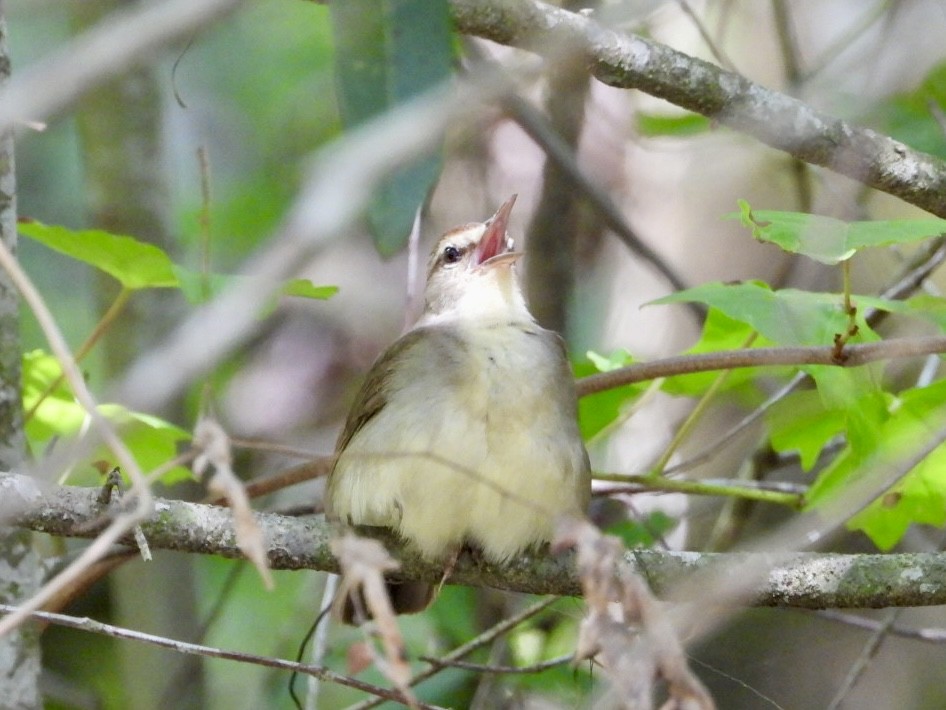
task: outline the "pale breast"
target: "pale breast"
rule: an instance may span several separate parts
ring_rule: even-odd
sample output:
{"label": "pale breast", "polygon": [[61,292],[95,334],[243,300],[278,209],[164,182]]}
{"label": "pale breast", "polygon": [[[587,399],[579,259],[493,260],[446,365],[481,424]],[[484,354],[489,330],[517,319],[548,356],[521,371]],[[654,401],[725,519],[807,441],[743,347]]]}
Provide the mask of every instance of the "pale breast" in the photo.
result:
{"label": "pale breast", "polygon": [[354,434],[339,459],[330,484],[331,506],[335,515],[356,524],[394,527],[430,558],[440,557],[467,540],[478,544],[489,559],[502,560],[535,543],[550,540],[556,515],[584,513],[590,489],[586,455],[576,427],[574,386],[557,336],[530,324],[504,324],[474,329],[429,328],[399,355],[398,367],[390,368],[392,394],[381,410]]}

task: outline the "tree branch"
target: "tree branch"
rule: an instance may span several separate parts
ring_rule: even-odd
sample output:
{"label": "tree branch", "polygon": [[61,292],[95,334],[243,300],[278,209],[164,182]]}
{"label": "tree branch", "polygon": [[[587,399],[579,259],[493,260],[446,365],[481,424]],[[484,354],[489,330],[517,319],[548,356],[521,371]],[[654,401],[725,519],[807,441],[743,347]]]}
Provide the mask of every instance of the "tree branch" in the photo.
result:
{"label": "tree branch", "polygon": [[843,359],[839,361],[832,346],[767,347],[682,355],[649,362],[633,364],[625,367],[584,377],[576,383],[578,395],[582,397],[623,385],[669,376],[709,371],[749,367],[823,365],[845,367],[855,367],[882,360],[927,355],[946,352],[946,336],[926,336],[922,337],[893,339],[845,346],[842,352]]}
{"label": "tree branch", "polygon": [[[828,554],[810,553],[766,554],[758,553],[712,554],[650,550],[627,551],[628,564],[648,581],[655,593],[666,598],[685,577],[724,563],[736,575],[742,565],[764,565],[770,569],[764,581],[751,594],[747,603],[768,606],[791,606],[811,609],[935,605],[946,603],[946,554]],[[25,475],[0,473],[0,522],[64,537],[92,538],[117,509],[97,503],[97,489],[42,485]],[[156,500],[154,515],[140,524],[152,547],[241,559],[228,509],[173,500]],[[451,583],[536,594],[578,595],[580,587],[571,555],[527,554],[502,567],[462,555],[450,579]],[[274,569],[310,569],[338,572],[338,566],[329,549],[332,527],[320,520],[292,518],[260,512],[256,516],[265,536],[269,561]],[[402,562],[402,575],[435,583],[444,575],[442,565],[424,561],[388,535],[379,536]],[[122,542],[134,545],[130,536]]]}
{"label": "tree branch", "polygon": [[897,197],[941,217],[946,217],[946,163],[869,129],[859,127],[815,110],[800,100],[766,88],[743,77],[650,40],[604,27],[586,14],[577,14],[532,0],[450,0],[455,21],[461,32],[540,53],[554,52],[556,47],[580,45],[586,53],[592,74],[602,82],[620,88],[637,89],[703,115],[806,162],[822,166]]}

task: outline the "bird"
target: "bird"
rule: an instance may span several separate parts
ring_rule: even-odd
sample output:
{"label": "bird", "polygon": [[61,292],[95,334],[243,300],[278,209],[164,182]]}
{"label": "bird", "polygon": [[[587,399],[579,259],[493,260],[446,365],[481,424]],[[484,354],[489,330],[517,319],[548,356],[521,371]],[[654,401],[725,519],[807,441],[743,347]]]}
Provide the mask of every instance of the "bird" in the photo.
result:
{"label": "bird", "polygon": [[[383,352],[370,369],[356,397],[337,442],[335,463],[328,479],[324,502],[327,518],[345,525],[390,528],[429,561],[445,561],[467,546],[492,563],[505,563],[523,551],[552,541],[557,517],[585,517],[591,491],[589,459],[578,428],[576,392],[562,337],[539,326],[528,309],[514,269],[521,255],[506,231],[516,195],[512,195],[488,221],[466,224],[447,231],[438,241],[428,261],[424,312],[415,325]],[[399,614],[423,611],[434,598],[434,585],[418,581],[386,582],[394,611]],[[351,624],[354,611],[350,602],[342,617]]]}

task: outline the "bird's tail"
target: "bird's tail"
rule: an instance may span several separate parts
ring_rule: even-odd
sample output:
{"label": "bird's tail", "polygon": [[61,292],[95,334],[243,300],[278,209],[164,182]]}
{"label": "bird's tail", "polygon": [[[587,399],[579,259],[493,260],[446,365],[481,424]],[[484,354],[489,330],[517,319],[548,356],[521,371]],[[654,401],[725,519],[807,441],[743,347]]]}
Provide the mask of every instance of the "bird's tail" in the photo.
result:
{"label": "bird's tail", "polygon": [[[395,582],[387,580],[386,587],[395,614],[408,614],[421,612],[429,606],[434,597],[435,587],[429,583],[414,581]],[[356,619],[356,606],[350,598],[345,600],[342,616],[343,622],[350,625],[360,623]],[[370,615],[362,598],[360,606],[364,613]]]}

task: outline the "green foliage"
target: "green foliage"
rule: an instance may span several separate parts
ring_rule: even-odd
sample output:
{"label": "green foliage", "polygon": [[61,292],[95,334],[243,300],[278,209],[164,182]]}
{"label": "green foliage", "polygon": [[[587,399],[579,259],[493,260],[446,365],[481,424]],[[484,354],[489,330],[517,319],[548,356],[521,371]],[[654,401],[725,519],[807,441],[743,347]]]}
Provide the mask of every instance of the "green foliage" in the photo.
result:
{"label": "green foliage", "polygon": [[766,418],[770,434],[770,441],[774,450],[780,453],[798,453],[803,470],[808,471],[812,469],[825,446],[836,437],[843,435],[845,422],[844,412],[836,409],[827,410],[819,393],[813,390],[796,391],[781,400],[767,412]]}
{"label": "green foliage", "polygon": [[662,114],[638,112],[635,115],[637,132],[642,136],[649,137],[687,137],[707,132],[711,126],[711,121],[707,117],[694,113],[672,114]]}
{"label": "green foliage", "polygon": [[[128,290],[138,290],[148,288],[179,288],[191,303],[201,303],[217,295],[227,288],[239,285],[246,277],[235,275],[198,273],[175,264],[165,252],[153,245],[128,236],[115,235],[101,230],[74,231],[61,226],[46,225],[35,221],[19,224],[18,232],[65,255],[90,265],[114,277]],[[284,283],[280,291],[281,295],[324,300],[337,293],[337,286],[316,286],[306,279],[293,279]]]}
{"label": "green foliage", "polygon": [[[842,496],[852,483],[878,471],[901,468],[924,448],[931,437],[946,426],[946,381],[939,381],[931,385],[905,390],[898,395],[881,415],[875,415],[875,431],[873,436],[857,440],[849,439],[839,456],[821,473],[809,492],[809,506],[816,507],[837,496]],[[849,521],[849,528],[863,530],[880,549],[889,549],[899,541],[911,523],[922,523],[940,526],[946,524],[946,445],[940,445],[915,466],[889,490],[881,495],[863,511]]]}
{"label": "green foliage", "polygon": [[[584,397],[579,400],[579,424],[583,439],[587,441],[599,435],[617,420],[625,408],[633,403],[647,388],[647,382],[622,386]],[[586,354],[589,360],[573,364],[573,372],[578,379],[598,372],[607,372],[631,364],[634,360],[625,350],[619,350],[606,357],[590,351]]]}
{"label": "green foliage", "polygon": [[[698,302],[719,310],[731,319],[749,326],[771,343],[782,345],[830,345],[835,334],[846,332],[849,316],[843,311],[841,295],[810,292],[793,289],[773,290],[764,282],[752,281],[740,283],[709,283],[669,295],[653,302],[659,304]],[[858,315],[861,338],[876,339],[862,317]]]}
{"label": "green foliage", "polygon": [[942,126],[936,114],[930,107],[939,107],[946,106],[946,62],[935,66],[916,89],[896,95],[874,109],[869,117],[888,134],[914,148],[937,156],[946,159],[946,143],[944,139]]}
{"label": "green foliage", "polygon": [[[228,287],[238,287],[247,277],[213,274],[199,274],[178,266],[159,248],[127,236],[116,235],[100,230],[73,231],[62,227],[31,221],[19,225],[20,233],[65,255],[94,267],[114,277],[128,292],[149,288],[178,288],[193,302],[204,301]],[[31,413],[25,426],[30,449],[37,454],[51,443],[81,437],[89,425],[88,414],[63,381],[60,364],[54,357],[38,349],[24,355],[23,374],[23,393],[24,409]],[[156,417],[131,411],[116,404],[101,404],[98,411],[117,427],[142,470],[148,472],[175,457],[179,443],[190,438],[189,433]],[[338,291],[336,287],[318,287],[304,279],[293,279],[283,284],[280,295],[326,300]],[[80,466],[70,482],[98,484],[98,476],[90,466]],[[163,483],[170,484],[190,476],[190,472],[182,467],[175,467],[161,477]],[[102,459],[113,463],[113,455],[101,446],[85,463]],[[262,306],[271,310],[277,304],[273,302]]]}
{"label": "green foliage", "polygon": [[114,277],[127,289],[157,288],[176,287],[178,282],[171,259],[158,247],[137,240],[131,237],[115,235],[101,230],[73,231],[60,226],[46,225],[35,221],[19,223],[18,232],[35,240],[54,250],[95,267]]}
{"label": "green foliage", "polygon": [[[684,353],[695,354],[739,349],[745,347],[756,332],[751,325],[726,315],[721,309],[711,307],[707,314],[699,341]],[[695,397],[703,395],[718,378],[719,372],[702,372],[697,373],[667,377],[662,385],[663,391],[676,396],[686,396]],[[743,394],[750,389],[754,393],[756,389],[753,384],[760,374],[747,369],[732,370],[723,386],[723,391],[740,390]],[[760,347],[771,343],[758,336],[752,342],[752,347]],[[779,368],[780,373],[785,368]]]}
{"label": "green foliage", "polygon": [[825,264],[833,265],[850,258],[860,249],[916,242],[946,232],[946,220],[934,219],[848,222],[825,216],[802,213],[764,210],[754,211],[745,200],[739,200],[740,213],[727,215],[731,218],[739,218],[757,240],[773,243],[788,252],[802,254]]}
{"label": "green foliage", "polygon": [[[803,470],[812,471],[823,459],[829,462],[815,477],[806,504],[814,508],[837,496],[843,496],[850,486],[881,466],[905,465],[942,426],[946,426],[946,385],[942,382],[893,395],[884,389],[882,364],[871,364],[852,369],[818,365],[734,371],[726,385],[759,383],[761,377],[784,377],[800,370],[812,376],[816,389],[796,391],[772,407],[765,419],[771,444],[777,452],[798,452]],[[946,299],[921,294],[901,303],[868,296],[853,296],[855,332],[849,331],[853,317],[844,310],[842,295],[784,289],[775,291],[762,282],[709,283],[657,300],[658,305],[697,301],[710,307],[700,341],[687,352],[708,352],[760,345],[801,346],[830,346],[838,335],[846,334],[851,342],[878,340],[863,317],[870,308],[923,318],[946,329]],[[946,447],[942,445],[850,522],[849,527],[863,531],[883,550],[897,543],[911,523],[946,524]],[[719,373],[668,377],[662,388],[669,394],[691,396],[703,394]],[[884,228],[862,228],[852,231],[857,248],[891,238]],[[911,232],[909,225],[894,235],[916,237],[927,228]],[[761,337],[751,341],[753,332]]]}
{"label": "green foliage", "polygon": [[653,511],[643,520],[626,519],[607,527],[606,533],[619,537],[627,548],[631,549],[640,547],[649,548],[660,542],[662,538],[676,527],[677,521],[661,511]]}
{"label": "green foliage", "polygon": [[[450,76],[452,63],[452,38],[449,8],[446,0],[336,0],[330,3],[336,46],[337,93],[341,115],[346,128],[354,128],[441,83]],[[426,156],[402,168],[381,185],[369,207],[368,218],[379,251],[385,255],[391,255],[405,246],[417,209],[425,200],[441,169],[441,157]]]}
{"label": "green foliage", "polygon": [[[62,370],[56,357],[39,350],[25,353],[23,361],[23,401],[25,410],[33,413],[26,423],[26,433],[31,452],[38,454],[55,441],[58,445],[83,436],[89,425],[89,418],[85,409],[75,398],[62,378]],[[189,440],[190,436],[187,432],[154,416],[133,412],[117,404],[101,404],[97,410],[118,429],[122,438],[143,471],[148,472],[176,456],[179,442]],[[70,483],[93,485],[101,483],[98,473],[87,464],[103,459],[114,464],[114,456],[103,447],[98,447],[70,477]],[[170,484],[190,477],[190,470],[176,466],[161,477],[163,483]]]}
{"label": "green foliage", "polygon": [[[216,297],[229,288],[239,288],[241,284],[247,283],[248,278],[240,275],[212,274],[206,275],[175,267],[174,271],[178,278],[178,285],[189,302],[195,304],[203,303]],[[293,279],[284,283],[278,294],[285,296],[292,296],[320,300],[326,300],[339,291],[336,286],[316,286],[308,279]],[[278,304],[272,303],[262,310],[265,315]]]}

